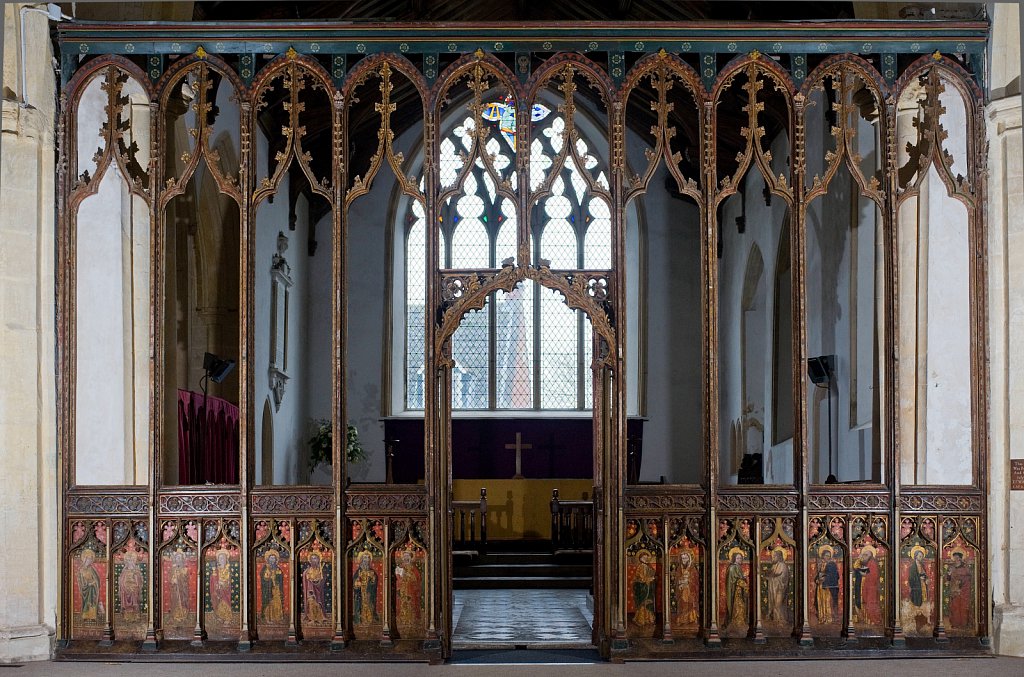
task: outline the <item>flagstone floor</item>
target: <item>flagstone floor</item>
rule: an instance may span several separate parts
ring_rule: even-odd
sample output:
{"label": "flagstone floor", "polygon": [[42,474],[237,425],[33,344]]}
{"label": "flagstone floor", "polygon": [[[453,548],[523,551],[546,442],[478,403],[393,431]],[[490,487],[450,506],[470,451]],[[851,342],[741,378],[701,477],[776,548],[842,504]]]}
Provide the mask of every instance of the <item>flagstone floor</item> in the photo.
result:
{"label": "flagstone floor", "polygon": [[592,646],[591,636],[593,617],[586,590],[562,589],[528,590],[484,590],[454,590],[453,625],[453,646],[454,650],[475,648],[584,648]]}

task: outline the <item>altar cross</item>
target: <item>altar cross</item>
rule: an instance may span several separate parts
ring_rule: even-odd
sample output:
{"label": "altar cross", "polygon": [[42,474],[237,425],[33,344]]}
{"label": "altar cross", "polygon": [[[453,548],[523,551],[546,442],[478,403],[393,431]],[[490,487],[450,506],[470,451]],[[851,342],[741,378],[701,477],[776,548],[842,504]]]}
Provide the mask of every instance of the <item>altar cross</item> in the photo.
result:
{"label": "altar cross", "polygon": [[521,451],[524,449],[532,449],[533,445],[531,444],[523,444],[521,440],[521,432],[516,432],[516,440],[514,444],[510,443],[505,445],[505,449],[511,450],[514,449],[516,453],[516,472],[513,479],[523,479],[521,467]]}

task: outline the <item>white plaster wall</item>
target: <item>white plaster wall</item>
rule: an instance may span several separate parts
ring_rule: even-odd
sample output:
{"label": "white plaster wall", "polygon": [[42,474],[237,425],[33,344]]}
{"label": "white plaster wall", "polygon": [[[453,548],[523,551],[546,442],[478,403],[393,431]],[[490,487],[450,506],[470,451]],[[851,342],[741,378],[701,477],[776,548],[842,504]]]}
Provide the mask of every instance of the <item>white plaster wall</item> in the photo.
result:
{"label": "white plaster wall", "polygon": [[971,384],[969,326],[970,303],[969,267],[966,208],[946,194],[945,188],[932,165],[928,178],[927,319],[925,421],[926,433],[924,454],[918,476],[925,484],[968,484],[972,476],[971,431]]}

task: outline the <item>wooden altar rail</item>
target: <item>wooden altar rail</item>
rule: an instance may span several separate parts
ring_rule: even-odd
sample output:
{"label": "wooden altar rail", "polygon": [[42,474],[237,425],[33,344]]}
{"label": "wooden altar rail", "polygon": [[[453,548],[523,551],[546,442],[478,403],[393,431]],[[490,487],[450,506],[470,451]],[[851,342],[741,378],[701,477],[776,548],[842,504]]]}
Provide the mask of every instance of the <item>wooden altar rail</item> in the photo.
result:
{"label": "wooden altar rail", "polygon": [[[485,555],[487,548],[487,488],[481,488],[479,501],[474,500],[452,501],[453,521],[453,554]],[[468,521],[468,536],[467,533],[467,519]]]}
{"label": "wooden altar rail", "polygon": [[559,500],[559,489],[552,489],[552,497],[550,502],[551,514],[551,532],[552,548],[554,552],[592,552],[594,523],[593,518],[593,502],[588,500]]}

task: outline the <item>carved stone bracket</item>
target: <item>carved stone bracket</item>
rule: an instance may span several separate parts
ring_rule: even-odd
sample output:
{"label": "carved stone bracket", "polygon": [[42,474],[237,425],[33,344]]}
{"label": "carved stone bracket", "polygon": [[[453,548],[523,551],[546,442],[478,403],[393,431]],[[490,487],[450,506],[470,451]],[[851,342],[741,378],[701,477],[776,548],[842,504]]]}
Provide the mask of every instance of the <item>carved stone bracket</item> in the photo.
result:
{"label": "carved stone bracket", "polygon": [[888,511],[890,504],[889,494],[812,494],[808,500],[808,506],[811,510],[820,511]]}
{"label": "carved stone bracket", "polygon": [[982,511],[982,502],[980,496],[972,495],[966,495],[949,492],[947,493],[901,495],[900,505],[901,511],[914,512],[941,512],[974,513]]}
{"label": "carved stone bracket", "polygon": [[328,515],[333,512],[333,500],[331,495],[327,493],[275,493],[264,494],[256,493],[251,494],[252,514],[257,515],[292,515],[323,514]]}
{"label": "carved stone bracket", "polygon": [[793,495],[755,494],[719,494],[719,510],[725,512],[795,512],[797,508],[797,497]]}
{"label": "carved stone bracket", "polygon": [[149,503],[146,495],[120,495],[107,494],[103,495],[86,495],[70,496],[67,505],[68,514],[79,515],[98,515],[102,514],[133,515],[145,515],[148,511]]}
{"label": "carved stone bracket", "polygon": [[223,515],[236,514],[240,512],[240,496],[236,493],[204,493],[200,494],[167,494],[159,496],[159,514],[164,515],[183,515],[204,514]]}

